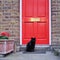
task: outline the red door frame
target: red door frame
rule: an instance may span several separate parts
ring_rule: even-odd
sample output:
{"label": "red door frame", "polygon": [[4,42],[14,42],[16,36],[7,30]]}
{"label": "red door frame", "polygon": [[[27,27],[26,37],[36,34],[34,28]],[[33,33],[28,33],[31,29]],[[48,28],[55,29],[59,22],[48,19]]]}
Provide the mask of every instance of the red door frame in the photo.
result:
{"label": "red door frame", "polygon": [[[20,0],[20,45],[22,45],[22,0]],[[51,45],[51,0],[49,0],[49,45]]]}

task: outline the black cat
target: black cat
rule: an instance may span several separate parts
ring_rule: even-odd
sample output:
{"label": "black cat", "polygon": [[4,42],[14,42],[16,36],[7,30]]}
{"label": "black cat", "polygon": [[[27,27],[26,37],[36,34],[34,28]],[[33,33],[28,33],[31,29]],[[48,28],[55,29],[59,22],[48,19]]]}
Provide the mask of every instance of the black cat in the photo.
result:
{"label": "black cat", "polygon": [[26,46],[26,50],[27,52],[31,52],[34,51],[35,46],[36,38],[31,38],[30,42],[28,42],[28,44]]}

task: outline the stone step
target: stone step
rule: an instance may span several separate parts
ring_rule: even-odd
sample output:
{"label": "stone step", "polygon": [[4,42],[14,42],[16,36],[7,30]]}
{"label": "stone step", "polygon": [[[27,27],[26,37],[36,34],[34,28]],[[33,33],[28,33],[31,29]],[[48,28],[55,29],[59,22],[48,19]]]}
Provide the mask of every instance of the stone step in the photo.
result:
{"label": "stone step", "polygon": [[[51,48],[49,47],[35,47],[35,50],[38,51],[44,50],[47,51],[51,51]],[[25,47],[21,46],[20,47],[20,51],[25,51],[26,49],[26,45]]]}

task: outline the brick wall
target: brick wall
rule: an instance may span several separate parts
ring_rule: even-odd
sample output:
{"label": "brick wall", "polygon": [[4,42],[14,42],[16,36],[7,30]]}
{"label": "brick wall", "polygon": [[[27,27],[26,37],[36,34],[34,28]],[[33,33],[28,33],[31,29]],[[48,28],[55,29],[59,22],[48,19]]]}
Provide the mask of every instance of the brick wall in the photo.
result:
{"label": "brick wall", "polygon": [[10,33],[10,35],[9,39],[13,39],[18,41],[16,42],[19,42],[19,20],[20,22],[19,17],[19,3],[18,5],[19,0],[0,0],[0,33],[4,31],[6,31]]}
{"label": "brick wall", "polygon": [[52,45],[60,45],[60,0],[52,0]]}

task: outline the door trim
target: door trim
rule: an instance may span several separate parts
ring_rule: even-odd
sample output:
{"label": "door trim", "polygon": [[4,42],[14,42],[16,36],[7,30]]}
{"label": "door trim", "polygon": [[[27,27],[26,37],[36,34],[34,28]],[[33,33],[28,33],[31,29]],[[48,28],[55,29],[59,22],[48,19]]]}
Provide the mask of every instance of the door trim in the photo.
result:
{"label": "door trim", "polygon": [[51,0],[49,0],[49,45],[51,45]]}
{"label": "door trim", "polygon": [[20,0],[20,45],[22,45],[22,0]]}
{"label": "door trim", "polygon": [[[20,45],[22,45],[22,0],[20,0]],[[49,0],[49,45],[51,45],[51,0]]]}

